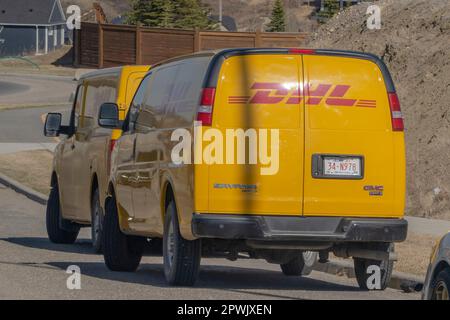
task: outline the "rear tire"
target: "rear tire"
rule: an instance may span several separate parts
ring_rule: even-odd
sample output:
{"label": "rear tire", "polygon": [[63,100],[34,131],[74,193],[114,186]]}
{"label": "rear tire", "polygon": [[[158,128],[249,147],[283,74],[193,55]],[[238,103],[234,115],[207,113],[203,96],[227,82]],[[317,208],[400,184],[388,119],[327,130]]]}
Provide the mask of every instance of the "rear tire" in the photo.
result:
{"label": "rear tire", "polygon": [[195,282],[197,280],[200,267],[201,253],[201,241],[199,240],[189,241],[184,239],[180,233],[178,219],[175,204],[172,200],[166,210],[164,229],[163,246],[164,273],[167,281],[170,285],[188,286],[192,286]]}
{"label": "rear tire", "polygon": [[95,253],[101,253],[102,249],[103,224],[104,217],[101,207],[98,187],[96,190],[94,191],[91,203],[91,233],[92,245]]}
{"label": "rear tire", "polygon": [[[381,274],[380,284],[380,288],[374,290],[385,290],[390,282],[394,266],[394,261],[388,260],[383,260],[383,261],[367,259],[357,258],[353,258],[354,262],[355,275],[359,286],[361,290],[369,290],[367,282],[371,274],[366,273],[369,266],[374,265],[379,266]],[[394,252],[394,243],[376,243],[374,244],[370,244],[368,248],[387,252]]]}
{"label": "rear tire", "polygon": [[59,190],[56,184],[51,190],[47,205],[46,214],[46,225],[48,237],[51,242],[58,244],[73,244],[76,240],[79,232],[79,228],[75,228],[74,227],[75,231],[67,231],[61,228],[61,214],[59,194]]}
{"label": "rear tire", "polygon": [[301,276],[305,265],[303,257],[303,255],[299,255],[287,263],[283,264],[280,264],[281,269],[284,275],[289,276]]}
{"label": "rear tire", "polygon": [[115,199],[111,197],[106,205],[106,212],[104,220],[103,241],[102,245],[104,258],[106,266],[112,271],[134,272],[138,268],[143,254],[144,246],[146,239],[141,237],[125,235],[120,229],[119,220]]}
{"label": "rear tire", "polygon": [[449,294],[450,286],[450,271],[449,269],[445,269],[441,271],[440,271],[436,277],[433,281],[431,285],[431,300],[450,300]]}
{"label": "rear tire", "polygon": [[284,275],[289,276],[304,276],[309,275],[312,271],[315,264],[317,260],[318,254],[317,252],[309,251],[302,251],[300,256],[295,258],[289,262],[285,264],[280,265],[282,271]]}

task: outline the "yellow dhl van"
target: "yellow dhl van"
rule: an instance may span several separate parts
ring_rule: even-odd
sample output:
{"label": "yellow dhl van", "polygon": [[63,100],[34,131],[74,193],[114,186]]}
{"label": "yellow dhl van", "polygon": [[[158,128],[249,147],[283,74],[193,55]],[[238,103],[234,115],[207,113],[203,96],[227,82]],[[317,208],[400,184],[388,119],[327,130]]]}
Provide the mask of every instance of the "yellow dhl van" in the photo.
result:
{"label": "yellow dhl van", "polygon": [[[407,222],[403,219],[405,194],[405,158],[403,124],[399,101],[390,75],[384,63],[374,55],[356,52],[301,49],[230,49],[176,58],[157,65],[146,75],[133,101],[123,127],[124,131],[113,152],[112,173],[106,205],[104,255],[107,266],[113,270],[135,270],[140,262],[145,238],[163,239],[164,271],[169,284],[192,285],[197,277],[201,256],[219,255],[234,259],[244,255],[279,264],[285,275],[301,275],[305,266],[304,251],[319,252],[320,262],[327,262],[330,251],[340,257],[353,257],[357,279],[361,288],[367,288],[367,268],[373,264],[379,266],[381,278],[378,289],[384,289],[389,281],[395,257],[392,243],[406,240]],[[116,116],[117,106],[108,105],[101,108],[99,118],[106,127],[122,128]]]}
{"label": "yellow dhl van", "polygon": [[127,66],[123,67],[112,68],[91,72],[82,76],[78,82],[73,105],[70,115],[70,123],[66,126],[61,126],[62,115],[58,113],[48,113],[45,128],[45,135],[54,137],[64,133],[65,136],[55,150],[50,196],[48,202],[46,218],[48,236],[51,241],[57,243],[72,243],[76,240],[80,227],[91,225],[93,247],[98,253],[101,249],[102,224],[104,212],[103,207],[108,183],[111,151],[116,141],[121,136],[121,130],[112,130],[99,127],[97,123],[98,110],[101,104],[108,102],[116,103],[119,108],[119,119],[124,119],[131,101],[142,79],[149,69],[149,66]]}

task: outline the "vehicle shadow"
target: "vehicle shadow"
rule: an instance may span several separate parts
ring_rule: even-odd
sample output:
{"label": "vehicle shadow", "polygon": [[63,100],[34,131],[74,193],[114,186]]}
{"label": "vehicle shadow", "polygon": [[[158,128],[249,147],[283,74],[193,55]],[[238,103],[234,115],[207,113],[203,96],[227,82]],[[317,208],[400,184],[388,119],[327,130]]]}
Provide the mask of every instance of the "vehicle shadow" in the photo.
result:
{"label": "vehicle shadow", "polygon": [[[337,291],[356,292],[360,289],[355,286],[334,283],[308,277],[288,277],[283,275],[281,271],[234,266],[220,265],[220,259],[207,258],[208,264],[202,265],[195,288],[226,290],[230,291],[241,290],[293,290],[316,291]],[[56,268],[65,271],[71,265],[79,266],[84,276],[107,280],[165,288],[171,287],[165,281],[161,254],[149,245],[145,253],[145,257],[161,257],[161,263],[142,263],[136,272],[115,272],[108,270],[103,262],[53,261],[36,264],[28,263],[22,264],[30,267],[47,268]],[[76,244],[68,245],[54,244],[44,237],[12,237],[8,238],[0,238],[3,241],[30,248],[48,250],[59,252],[79,254],[96,255],[93,251],[90,240],[86,239],[77,240]],[[296,298],[288,296],[278,296],[277,294],[245,291],[249,293],[276,298]]]}
{"label": "vehicle shadow", "polygon": [[[73,244],[56,244],[49,241],[48,238],[42,237],[10,237],[6,238],[0,238],[0,241],[3,241],[22,246],[30,248],[47,250],[59,252],[82,254],[90,254],[94,255],[98,254],[94,252],[92,246],[90,239],[79,239]],[[152,246],[148,244],[145,249],[145,255],[151,256],[158,255],[162,255],[162,245],[158,244],[156,246]]]}
{"label": "vehicle shadow", "polygon": [[[285,290],[328,291],[359,291],[360,289],[354,286],[332,283],[307,277],[290,277],[284,276],[281,272],[254,268],[214,265],[202,265],[198,280],[194,287],[203,289],[242,290],[256,289]],[[48,262],[47,265],[66,270],[69,265],[75,264],[79,266],[83,275],[101,279],[144,285],[148,285],[163,288],[171,287],[166,283],[162,264],[143,263],[136,272],[114,272],[107,269],[103,263],[91,262]],[[268,293],[264,295],[272,295]]]}
{"label": "vehicle shadow", "polygon": [[87,239],[78,240],[73,244],[69,245],[63,244],[55,244],[49,241],[48,238],[40,237],[10,237],[6,238],[0,238],[0,240],[14,244],[30,248],[39,249],[49,250],[59,252],[71,253],[84,254],[95,254],[92,248],[91,241]]}

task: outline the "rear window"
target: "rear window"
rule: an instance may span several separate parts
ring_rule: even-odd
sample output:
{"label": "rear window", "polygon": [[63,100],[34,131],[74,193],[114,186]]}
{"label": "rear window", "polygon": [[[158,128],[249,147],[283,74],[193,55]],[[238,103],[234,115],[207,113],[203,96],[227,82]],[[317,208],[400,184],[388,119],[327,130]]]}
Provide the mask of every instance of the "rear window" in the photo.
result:
{"label": "rear window", "polygon": [[90,118],[97,118],[98,114],[99,108],[103,103],[107,102],[111,102],[115,103],[117,99],[117,78],[113,76],[106,78],[88,80],[85,82],[87,85],[86,91],[85,110],[85,117]]}
{"label": "rear window", "polygon": [[197,109],[205,75],[209,65],[210,57],[197,57],[162,66],[153,70],[144,80],[139,89],[133,101],[133,109],[140,105],[140,111],[137,116],[136,123],[144,126],[157,127],[190,126],[194,119]]}
{"label": "rear window", "polygon": [[181,120],[186,125],[191,124],[196,113],[204,80],[210,61],[210,57],[198,57],[182,61],[178,66],[176,76],[172,85],[172,89],[168,105],[166,111],[167,116],[165,126],[171,127],[171,118],[175,117],[178,124]]}

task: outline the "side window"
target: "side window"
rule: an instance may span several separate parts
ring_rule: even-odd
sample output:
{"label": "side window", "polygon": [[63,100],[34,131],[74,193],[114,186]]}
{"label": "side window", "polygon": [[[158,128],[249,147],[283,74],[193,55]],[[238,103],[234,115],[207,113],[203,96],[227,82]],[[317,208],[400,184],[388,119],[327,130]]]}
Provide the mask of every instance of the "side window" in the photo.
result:
{"label": "side window", "polygon": [[136,121],[137,125],[140,125],[148,127],[161,127],[164,116],[171,96],[173,91],[176,76],[178,68],[178,65],[170,65],[172,66],[163,67],[154,71],[147,85],[147,90],[144,92],[141,111],[138,114]]}
{"label": "side window", "polygon": [[125,132],[134,132],[136,119],[139,111],[142,107],[145,99],[148,94],[148,87],[152,77],[152,73],[149,73],[142,81],[131,103],[125,122],[123,130]]}
{"label": "side window", "polygon": [[178,125],[187,125],[191,124],[196,113],[204,80],[211,58],[209,57],[199,57],[186,60],[179,66],[174,83],[173,91],[166,111],[168,115],[165,120],[165,127],[172,127],[175,121]]}

